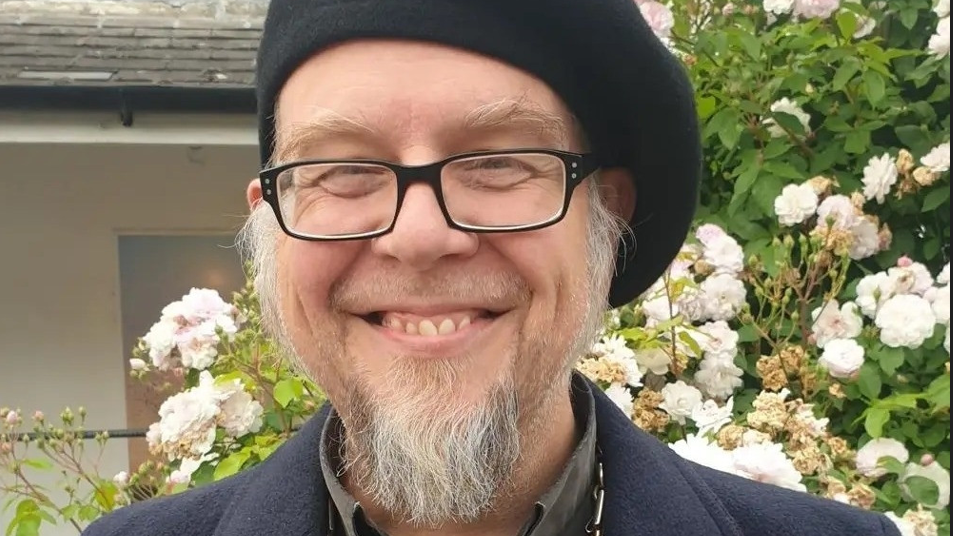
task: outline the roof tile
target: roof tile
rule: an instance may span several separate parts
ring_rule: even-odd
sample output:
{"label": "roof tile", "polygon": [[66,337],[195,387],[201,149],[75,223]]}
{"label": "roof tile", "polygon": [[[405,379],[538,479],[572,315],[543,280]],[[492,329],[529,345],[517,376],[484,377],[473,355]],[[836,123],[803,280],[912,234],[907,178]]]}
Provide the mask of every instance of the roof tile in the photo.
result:
{"label": "roof tile", "polygon": [[[211,17],[203,14],[211,11],[208,6],[197,6],[186,3],[178,10],[165,3],[151,2],[123,2],[122,12],[110,11],[95,1],[83,3],[92,6],[72,14],[63,10],[50,8],[55,2],[25,2],[21,0],[0,0],[0,46],[0,85],[41,85],[86,84],[90,81],[70,81],[70,74],[97,72],[114,73],[105,85],[137,84],[203,86],[249,86],[254,84],[256,55],[266,4],[264,0],[249,0],[223,16]],[[64,73],[52,79],[21,76],[25,72]],[[18,2],[11,11],[4,10],[4,3]],[[98,15],[90,15],[95,11],[103,11]]]}

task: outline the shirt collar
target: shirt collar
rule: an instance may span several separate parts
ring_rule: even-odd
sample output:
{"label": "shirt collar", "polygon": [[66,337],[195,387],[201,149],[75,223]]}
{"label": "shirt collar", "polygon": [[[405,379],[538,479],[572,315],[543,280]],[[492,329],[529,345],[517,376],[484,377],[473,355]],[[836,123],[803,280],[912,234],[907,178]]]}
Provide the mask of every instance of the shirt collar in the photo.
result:
{"label": "shirt collar", "polygon": [[[589,385],[579,373],[573,373],[571,385],[571,400],[577,428],[584,432],[559,478],[538,500],[531,517],[520,531],[517,536],[535,536],[547,534],[585,534],[586,527],[593,514],[594,503],[592,491],[596,483],[596,439],[595,400]],[[320,464],[331,503],[329,508],[331,536],[385,536],[381,532],[374,530],[364,515],[362,508],[341,484],[338,472],[343,424],[333,407],[323,427],[320,445]]]}

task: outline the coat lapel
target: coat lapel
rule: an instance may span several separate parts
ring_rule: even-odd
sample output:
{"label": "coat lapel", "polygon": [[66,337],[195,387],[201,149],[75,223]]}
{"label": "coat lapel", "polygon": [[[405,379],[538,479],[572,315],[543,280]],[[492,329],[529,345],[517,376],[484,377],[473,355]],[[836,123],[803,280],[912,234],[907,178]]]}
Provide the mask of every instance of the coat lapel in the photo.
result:
{"label": "coat lapel", "polygon": [[[709,536],[743,536],[740,529],[715,495],[687,462],[658,440],[638,429],[598,387],[590,385],[595,397],[598,444],[601,452],[606,490],[603,529],[605,536],[670,536],[702,534]],[[328,523],[328,497],[320,467],[319,448],[322,427],[330,408],[325,406],[265,462],[237,477],[242,481],[214,536],[259,536],[269,534],[288,536],[326,536]]]}

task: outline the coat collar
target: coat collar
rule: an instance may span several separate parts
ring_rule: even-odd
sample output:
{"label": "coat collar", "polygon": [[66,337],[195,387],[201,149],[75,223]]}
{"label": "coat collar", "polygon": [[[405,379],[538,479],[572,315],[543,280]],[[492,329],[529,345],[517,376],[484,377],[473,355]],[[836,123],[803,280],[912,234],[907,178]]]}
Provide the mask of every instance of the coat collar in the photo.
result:
{"label": "coat collar", "polygon": [[[598,446],[601,451],[606,491],[602,531],[608,536],[698,534],[717,536],[742,536],[741,530],[714,493],[688,463],[660,441],[638,429],[598,387],[590,385],[594,395]],[[320,463],[320,442],[322,429],[330,411],[327,405],[304,425],[300,431],[262,463],[246,473],[213,536],[259,536],[263,534],[280,534],[284,536],[326,536],[328,523],[328,498]]]}

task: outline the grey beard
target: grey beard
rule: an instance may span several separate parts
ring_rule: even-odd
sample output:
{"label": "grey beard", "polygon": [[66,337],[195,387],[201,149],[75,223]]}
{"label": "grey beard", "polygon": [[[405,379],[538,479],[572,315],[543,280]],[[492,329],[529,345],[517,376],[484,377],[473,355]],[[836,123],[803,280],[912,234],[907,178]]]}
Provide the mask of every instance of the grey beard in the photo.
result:
{"label": "grey beard", "polygon": [[[350,412],[352,429],[346,432],[345,467],[354,482],[372,502],[386,511],[396,520],[419,527],[435,528],[448,523],[472,523],[489,513],[506,488],[520,454],[519,412],[516,388],[511,379],[498,384],[474,407],[448,407],[440,401],[455,383],[447,383],[428,390],[427,383],[437,383],[432,375],[430,380],[418,384],[422,389],[397,401],[373,399],[366,388],[357,388],[351,392]],[[452,365],[444,363],[440,381],[456,380]],[[428,408],[421,415],[413,408]],[[399,372],[393,380],[403,381]]]}

